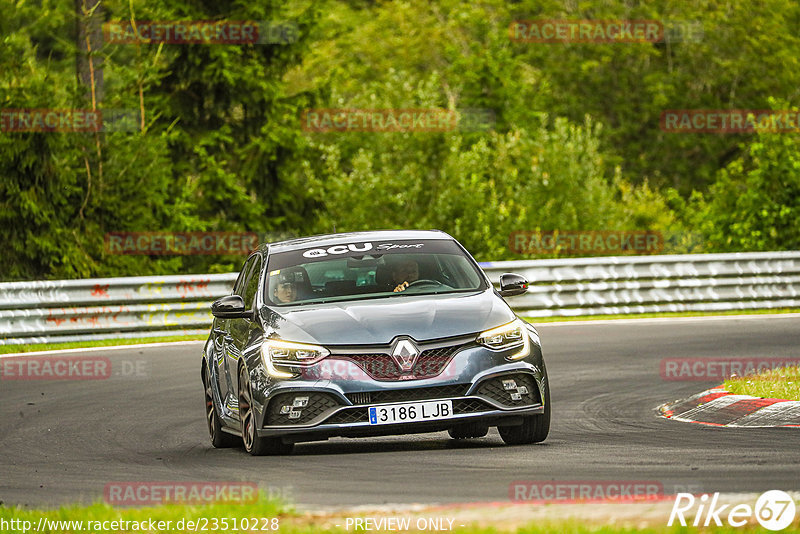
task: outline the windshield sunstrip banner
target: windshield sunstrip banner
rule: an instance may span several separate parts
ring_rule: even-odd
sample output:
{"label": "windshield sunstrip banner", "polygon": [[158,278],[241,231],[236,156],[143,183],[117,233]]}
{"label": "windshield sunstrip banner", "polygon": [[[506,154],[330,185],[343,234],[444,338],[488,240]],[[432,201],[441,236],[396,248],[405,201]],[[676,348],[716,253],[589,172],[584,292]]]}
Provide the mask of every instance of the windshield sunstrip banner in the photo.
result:
{"label": "windshield sunstrip banner", "polygon": [[435,254],[439,253],[463,255],[463,251],[453,242],[449,240],[394,240],[390,241],[365,241],[339,244],[327,246],[312,246],[302,249],[270,254],[269,266],[271,270],[285,268],[302,264],[341,258],[370,259],[377,259],[386,254]]}

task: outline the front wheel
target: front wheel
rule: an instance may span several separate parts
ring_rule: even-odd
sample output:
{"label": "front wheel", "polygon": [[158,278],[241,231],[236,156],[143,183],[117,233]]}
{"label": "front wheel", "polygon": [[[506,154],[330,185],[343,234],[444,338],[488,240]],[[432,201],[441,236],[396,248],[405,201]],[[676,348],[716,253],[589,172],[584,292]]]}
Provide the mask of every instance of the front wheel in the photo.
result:
{"label": "front wheel", "polygon": [[508,445],[516,445],[536,443],[544,441],[547,437],[549,433],[551,412],[549,388],[549,382],[545,374],[545,385],[543,398],[545,399],[544,413],[530,416],[523,416],[523,424],[515,426],[499,426],[498,431],[504,442]]}
{"label": "front wheel", "polygon": [[279,438],[269,438],[257,436],[255,414],[252,408],[252,389],[246,368],[242,366],[239,372],[239,401],[238,405],[242,428],[242,438],[245,450],[253,456],[289,454],[293,449],[294,443],[285,443]]}
{"label": "front wheel", "polygon": [[204,365],[203,378],[203,382],[205,393],[205,401],[207,424],[212,445],[216,448],[228,448],[236,446],[238,441],[236,437],[223,431],[222,430],[220,421],[213,399],[213,395],[211,379],[208,367]]}

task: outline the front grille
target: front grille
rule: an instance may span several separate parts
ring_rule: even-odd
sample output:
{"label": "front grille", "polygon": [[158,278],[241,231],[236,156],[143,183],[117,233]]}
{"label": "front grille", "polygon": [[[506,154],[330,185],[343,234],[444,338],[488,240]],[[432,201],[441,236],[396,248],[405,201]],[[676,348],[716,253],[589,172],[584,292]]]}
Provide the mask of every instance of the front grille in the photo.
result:
{"label": "front grille", "polygon": [[464,395],[468,389],[468,385],[463,384],[417,388],[351,393],[345,395],[353,404],[359,405],[413,401],[442,398],[459,397]]}
{"label": "front grille", "polygon": [[539,391],[533,376],[527,373],[517,373],[495,377],[482,382],[475,392],[475,395],[486,397],[504,406],[513,407],[527,406],[540,404]]}
{"label": "front grille", "polygon": [[397,379],[402,374],[393,359],[389,354],[377,353],[372,354],[335,355],[336,358],[347,359],[352,361],[367,373],[371,378],[379,380]]}
{"label": "front grille", "polygon": [[[356,407],[342,410],[334,414],[323,423],[328,424],[347,424],[369,422],[368,409],[365,407]],[[456,415],[478,413],[491,411],[496,409],[483,400],[472,398],[463,398],[461,399],[453,399],[453,414]],[[434,388],[421,388],[424,389],[436,389]],[[463,389],[463,385],[458,387]]]}
{"label": "front grille", "polygon": [[367,408],[359,408],[355,409],[351,408],[340,411],[333,415],[325,421],[325,424],[348,424],[366,422],[369,420]]}
{"label": "front grille", "polygon": [[269,404],[265,425],[301,425],[310,423],[323,414],[336,408],[340,405],[332,395],[324,393],[299,391],[279,394],[272,398]]}
{"label": "front grille", "polygon": [[469,346],[469,344],[459,344],[425,350],[420,353],[411,371],[402,371],[389,353],[352,354],[335,354],[331,357],[350,360],[357,364],[371,377],[376,380],[424,379],[438,376],[445,368],[455,354],[460,350]]}
{"label": "front grille", "polygon": [[372,392],[364,392],[360,393],[356,393],[346,394],[346,397],[355,405],[363,405],[371,403]]}

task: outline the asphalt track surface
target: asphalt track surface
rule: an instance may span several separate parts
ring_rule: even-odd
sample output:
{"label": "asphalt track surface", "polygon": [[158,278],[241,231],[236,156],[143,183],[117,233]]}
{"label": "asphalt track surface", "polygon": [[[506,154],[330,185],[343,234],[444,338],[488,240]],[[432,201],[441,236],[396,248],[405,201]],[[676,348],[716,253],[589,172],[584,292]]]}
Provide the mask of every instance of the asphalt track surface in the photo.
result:
{"label": "asphalt track surface", "polygon": [[297,445],[291,457],[251,457],[239,449],[220,450],[211,448],[205,424],[199,366],[201,344],[91,352],[111,359],[113,375],[104,381],[0,381],[0,502],[48,507],[66,503],[103,500],[103,486],[112,481],[250,481],[275,494],[287,495],[302,508],[345,507],[391,503],[430,503],[507,501],[512,481],[638,480],[659,481],[667,493],[678,491],[760,492],[771,489],[800,490],[800,429],[736,429],[708,427],[658,418],[655,409],[661,403],[696,393],[719,382],[674,382],[661,379],[659,361],[667,357],[800,357],[800,317],[757,317],[693,319],[539,326],[552,387],[553,422],[549,439],[539,445],[505,447],[495,429],[483,439],[455,443],[444,433],[379,438],[341,439]]}

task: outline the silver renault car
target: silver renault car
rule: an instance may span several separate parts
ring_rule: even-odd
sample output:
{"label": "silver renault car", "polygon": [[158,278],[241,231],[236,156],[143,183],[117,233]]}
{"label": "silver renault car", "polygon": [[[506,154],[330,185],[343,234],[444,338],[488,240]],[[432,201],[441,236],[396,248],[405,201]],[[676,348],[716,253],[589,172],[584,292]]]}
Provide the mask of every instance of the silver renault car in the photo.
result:
{"label": "silver renault car", "polygon": [[263,245],[248,257],[230,294],[212,303],[213,325],[203,351],[201,369],[209,434],[214,447],[243,446],[251,455],[288,454],[297,442],[324,440],[334,436],[355,437],[445,431],[454,439],[481,438],[494,426],[507,444],[526,444],[543,441],[549,433],[551,407],[547,374],[537,331],[513,312],[503,298],[526,293],[527,281],[517,274],[503,274],[498,291],[466,250],[452,237],[440,231],[379,231],[316,236]]}

